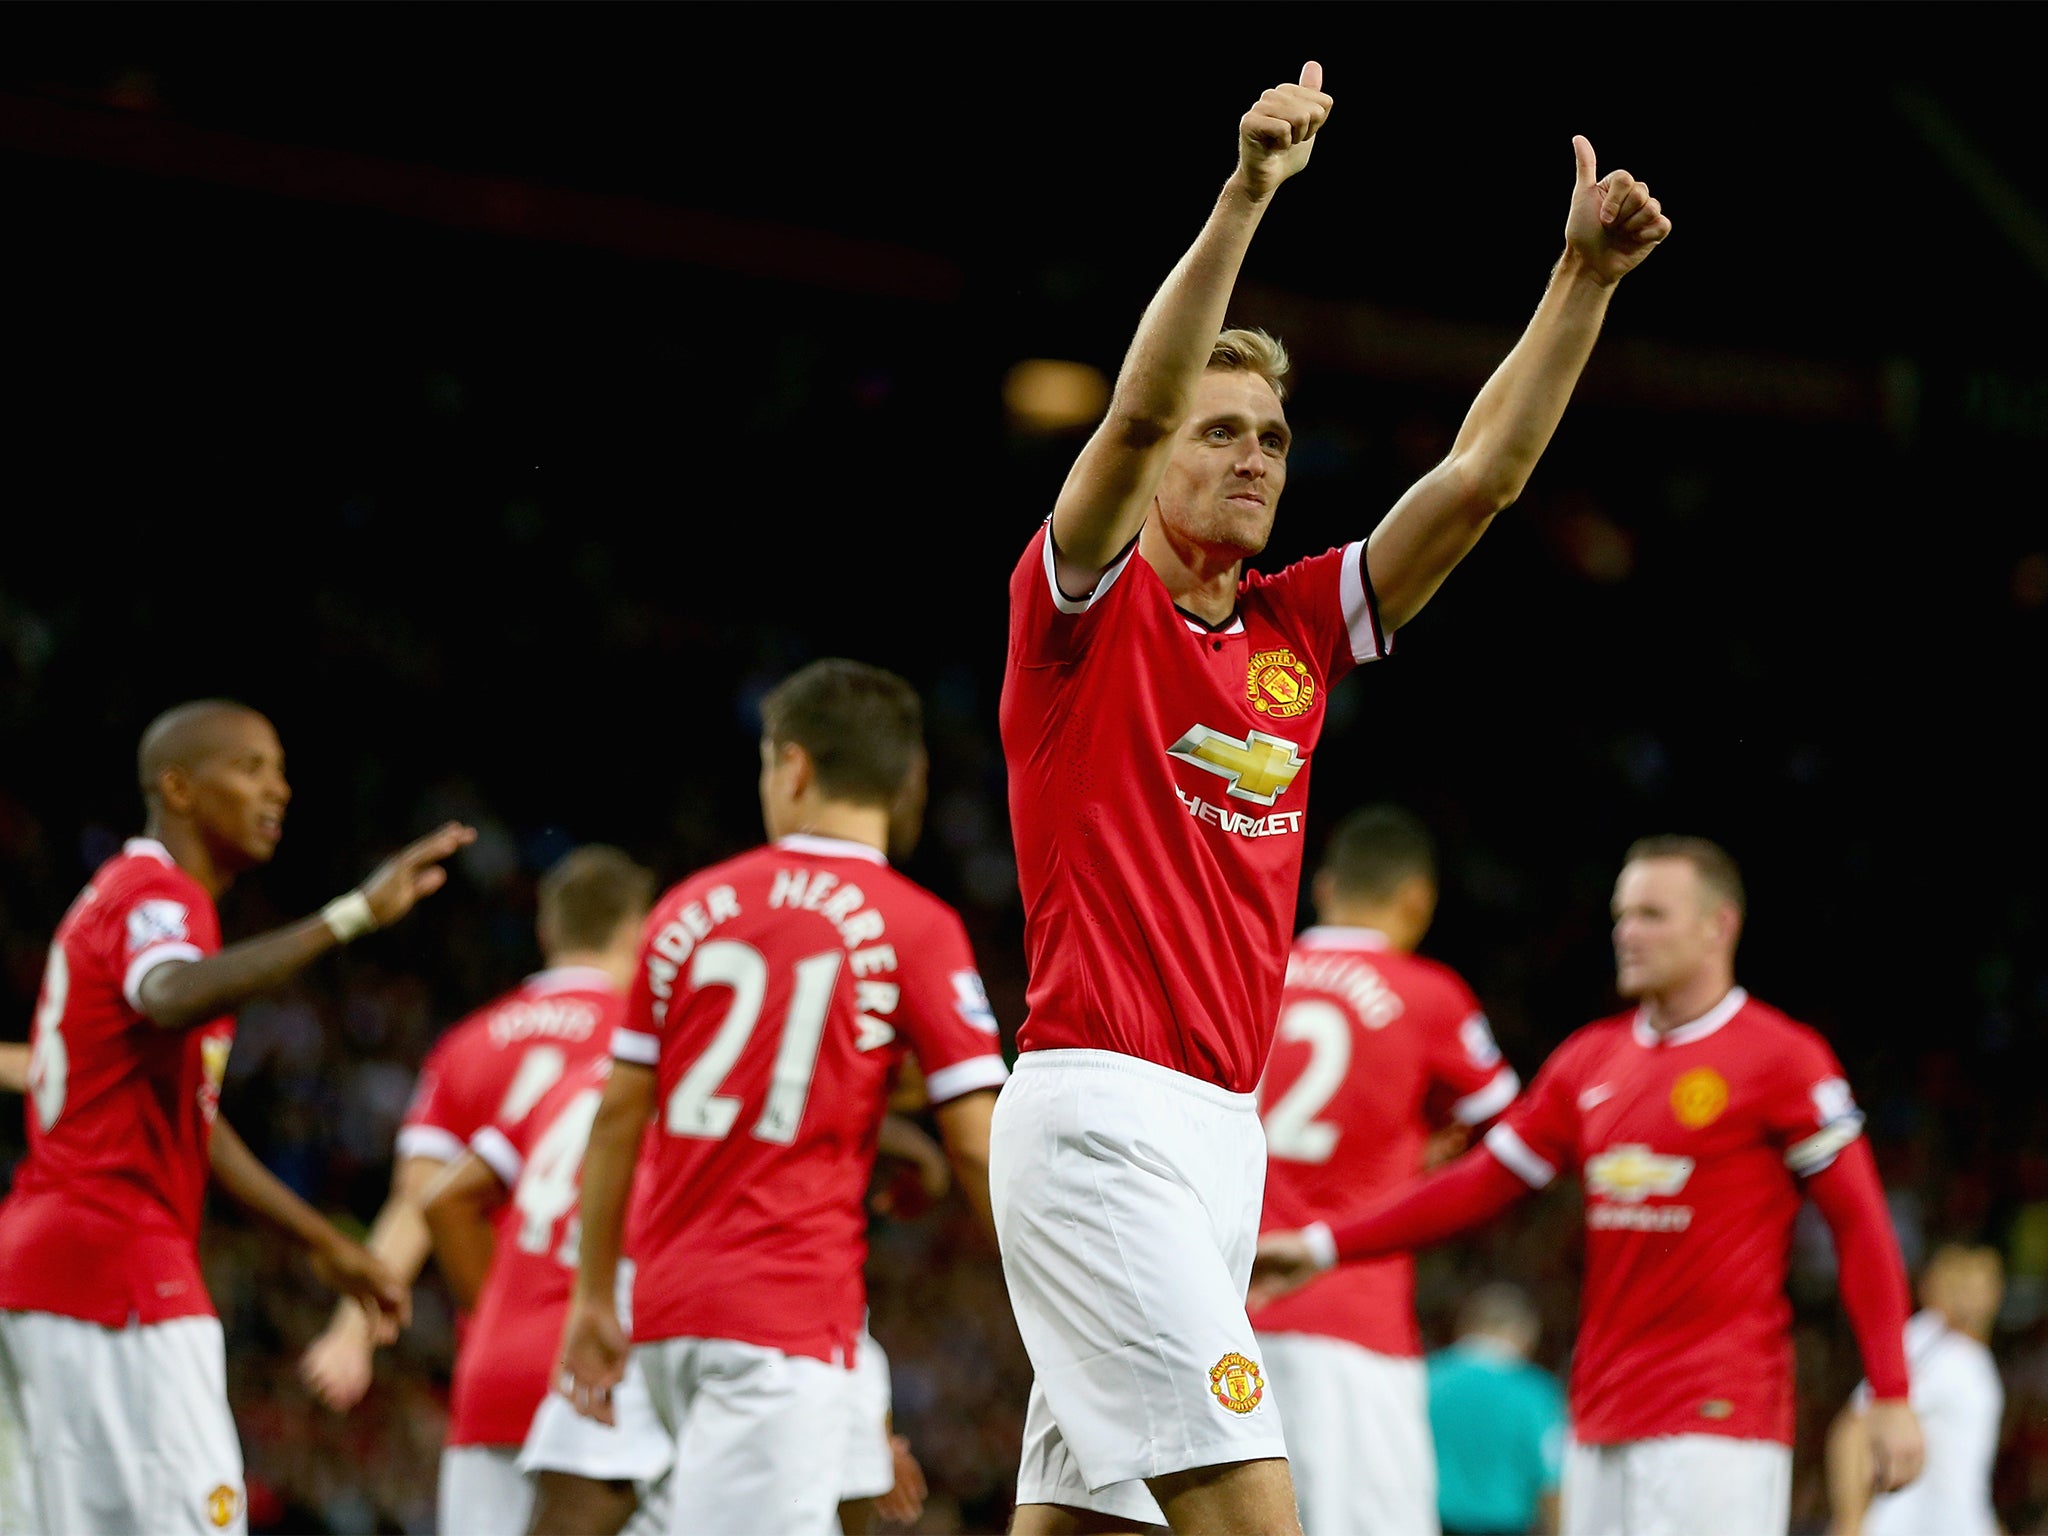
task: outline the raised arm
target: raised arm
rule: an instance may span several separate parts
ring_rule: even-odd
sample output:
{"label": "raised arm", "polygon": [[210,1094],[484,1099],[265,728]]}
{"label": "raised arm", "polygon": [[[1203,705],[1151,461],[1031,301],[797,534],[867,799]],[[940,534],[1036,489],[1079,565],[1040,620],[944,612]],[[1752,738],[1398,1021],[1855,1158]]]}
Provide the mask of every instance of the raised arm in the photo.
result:
{"label": "raised arm", "polygon": [[451,822],[385,860],[362,886],[330,903],[318,914],[231,946],[200,960],[165,959],[146,971],[133,995],[141,1013],[161,1028],[181,1029],[203,1024],[284,983],[329,949],[401,919],[417,902],[446,883],[444,861],[476,837],[472,828]]}
{"label": "raised arm", "polygon": [[615,1296],[628,1197],[639,1147],[656,1101],[656,1074],[654,1068],[616,1060],[591,1129],[584,1158],[580,1195],[580,1241],[577,1275],[563,1337],[558,1378],[577,1411],[605,1423],[614,1423],[609,1391],[623,1378],[630,1342],[618,1319]]}
{"label": "raised arm", "polygon": [[1447,458],[1416,483],[1372,533],[1368,545],[1368,567],[1384,627],[1395,630],[1413,618],[1482,535],[1494,517],[1518,498],[1560,419],[1599,332],[1616,283],[1670,233],[1671,225],[1646,185],[1619,169],[1599,178],[1593,148],[1583,136],[1574,137],[1577,179],[1566,225],[1566,246],[1527,330],[1477,395]]}
{"label": "raised arm", "polygon": [[1201,232],[1149,303],[1122,363],[1107,414],[1080,453],[1061,490],[1051,519],[1061,587],[1081,596],[1138,532],[1147,516],[1178,431],[1226,318],[1227,306],[1252,237],[1277,187],[1305,167],[1333,102],[1322,90],[1322,67],[1313,60],[1304,66],[1299,83],[1269,88],[1239,123],[1238,166],[1224,187]]}

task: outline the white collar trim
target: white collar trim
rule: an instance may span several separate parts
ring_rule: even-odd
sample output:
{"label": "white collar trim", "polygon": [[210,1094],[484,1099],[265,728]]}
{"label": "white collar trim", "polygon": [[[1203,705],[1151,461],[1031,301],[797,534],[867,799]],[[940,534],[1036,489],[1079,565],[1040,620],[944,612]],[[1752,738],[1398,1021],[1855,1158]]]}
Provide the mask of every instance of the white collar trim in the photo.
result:
{"label": "white collar trim", "polygon": [[888,863],[885,853],[869,845],[850,840],[807,834],[793,834],[777,840],[776,846],[789,851],[823,857],[857,858],[886,867]]}
{"label": "white collar trim", "polygon": [[[1731,988],[1712,1009],[1695,1019],[1666,1031],[1661,1037],[1661,1044],[1680,1045],[1692,1043],[1710,1036],[1730,1021],[1748,1001],[1748,994],[1741,986]],[[1643,1008],[1638,1008],[1632,1027],[1637,1044],[1652,1049],[1660,1043],[1660,1036],[1646,1022]]]}
{"label": "white collar trim", "polygon": [[571,990],[592,990],[615,992],[619,988],[610,974],[596,967],[575,965],[543,969],[527,977],[524,984],[526,990],[543,994]]}
{"label": "white collar trim", "polygon": [[124,856],[146,856],[156,859],[167,866],[175,866],[175,860],[161,841],[145,837],[134,837],[126,840],[121,847]]}
{"label": "white collar trim", "polygon": [[1298,936],[1297,943],[1317,948],[1386,951],[1391,947],[1385,933],[1370,928],[1335,925],[1316,925],[1305,930]]}

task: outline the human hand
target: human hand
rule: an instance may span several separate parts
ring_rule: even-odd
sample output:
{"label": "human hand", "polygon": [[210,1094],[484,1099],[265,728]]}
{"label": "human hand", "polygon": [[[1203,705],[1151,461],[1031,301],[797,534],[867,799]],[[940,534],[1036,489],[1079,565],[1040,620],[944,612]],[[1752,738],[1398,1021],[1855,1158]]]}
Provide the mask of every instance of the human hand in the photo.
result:
{"label": "human hand", "polygon": [[1332,98],[1322,91],[1323,71],[1318,61],[1305,63],[1298,84],[1284,84],[1268,89],[1240,121],[1238,178],[1255,201],[1263,201],[1282,183],[1305,167],[1314,148],[1314,135],[1322,128],[1333,106]]}
{"label": "human hand", "polygon": [[623,1379],[631,1342],[618,1320],[615,1308],[608,1300],[574,1296],[564,1330],[557,1370],[557,1390],[567,1397],[576,1411],[605,1425],[616,1424],[610,1391]]}
{"label": "human hand", "polygon": [[920,1518],[928,1492],[926,1478],[905,1437],[892,1433],[890,1440],[895,1479],[892,1489],[877,1500],[875,1511],[884,1518],[905,1525],[913,1524]]}
{"label": "human hand", "polygon": [[341,1304],[329,1326],[303,1351],[298,1368],[301,1379],[326,1407],[337,1413],[347,1412],[363,1398],[373,1377],[374,1348],[368,1318],[362,1308],[351,1301]]}
{"label": "human hand", "polygon": [[1277,1231],[1262,1235],[1258,1240],[1247,1299],[1247,1310],[1255,1310],[1302,1286],[1322,1272],[1324,1267],[1302,1233],[1295,1231]]}
{"label": "human hand", "polygon": [[1426,1170],[1433,1169],[1462,1153],[1469,1145],[1471,1129],[1460,1122],[1454,1121],[1432,1132],[1425,1144],[1422,1166]]}
{"label": "human hand", "polygon": [[435,831],[415,841],[380,864],[360,888],[376,927],[384,928],[404,917],[418,901],[444,886],[448,875],[442,864],[458,850],[476,841],[476,829],[451,820]]}
{"label": "human hand", "polygon": [[373,1345],[392,1343],[411,1317],[411,1289],[365,1247],[335,1231],[311,1252],[314,1272],[322,1282],[360,1304],[368,1327],[369,1342]]}
{"label": "human hand", "polygon": [[1613,284],[1642,261],[1671,231],[1672,225],[1647,187],[1624,170],[1612,170],[1604,177],[1598,176],[1595,154],[1590,142],[1583,135],[1572,138],[1578,175],[1567,218],[1567,249],[1602,283]]}
{"label": "human hand", "polygon": [[1891,1399],[1871,1402],[1863,1415],[1869,1445],[1874,1492],[1889,1492],[1904,1487],[1920,1475],[1925,1461],[1924,1439],[1917,1417],[1907,1400]]}

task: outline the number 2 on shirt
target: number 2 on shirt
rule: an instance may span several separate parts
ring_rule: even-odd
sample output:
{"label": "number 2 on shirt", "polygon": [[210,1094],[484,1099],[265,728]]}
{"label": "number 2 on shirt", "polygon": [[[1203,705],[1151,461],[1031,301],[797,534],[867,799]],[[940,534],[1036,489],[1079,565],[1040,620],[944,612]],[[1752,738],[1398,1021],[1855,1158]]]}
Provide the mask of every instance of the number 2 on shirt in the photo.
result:
{"label": "number 2 on shirt", "polygon": [[[692,956],[690,978],[692,987],[721,986],[731,989],[732,1001],[709,1046],[683,1076],[668,1100],[665,1123],[670,1134],[719,1140],[729,1135],[738,1117],[742,1101],[718,1093],[754,1032],[768,987],[768,963],[757,948],[741,941],[721,940],[700,945]],[[844,953],[834,949],[794,963],[795,981],[763,1109],[751,1132],[759,1140],[784,1145],[793,1143],[803,1115]]]}

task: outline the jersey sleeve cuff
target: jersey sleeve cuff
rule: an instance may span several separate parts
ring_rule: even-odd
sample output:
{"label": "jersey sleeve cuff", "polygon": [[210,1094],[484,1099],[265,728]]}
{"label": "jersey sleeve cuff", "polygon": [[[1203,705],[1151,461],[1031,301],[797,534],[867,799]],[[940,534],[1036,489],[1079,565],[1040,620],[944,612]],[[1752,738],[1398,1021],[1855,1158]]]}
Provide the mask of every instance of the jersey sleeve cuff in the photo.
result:
{"label": "jersey sleeve cuff", "polygon": [[139,997],[139,989],[146,975],[160,964],[171,961],[195,962],[205,958],[204,952],[189,942],[173,941],[150,946],[134,957],[125,973],[122,990],[123,997],[138,1015],[144,1012]]}
{"label": "jersey sleeve cuff", "polygon": [[1790,1170],[1800,1177],[1810,1177],[1824,1170],[1860,1135],[1864,1122],[1862,1112],[1856,1111],[1832,1121],[1814,1134],[1788,1148],[1784,1155],[1784,1161]]}
{"label": "jersey sleeve cuff", "polygon": [[1074,615],[1085,613],[1107,593],[1126,567],[1137,548],[1138,540],[1136,535],[1098,575],[1094,585],[1089,592],[1079,597],[1071,597],[1061,589],[1057,573],[1057,548],[1049,516],[1047,517],[1043,557],[1049,594],[1056,608],[1063,614]]}
{"label": "jersey sleeve cuff", "polygon": [[1366,559],[1366,540],[1360,540],[1345,548],[1341,561],[1340,593],[1342,609],[1354,660],[1361,664],[1386,657],[1391,648],[1391,640],[1382,629],[1377,598],[1372,587]]}
{"label": "jersey sleeve cuff", "polygon": [[925,1080],[926,1095],[930,1103],[936,1105],[980,1089],[999,1088],[1008,1078],[1008,1069],[1001,1055],[990,1054],[958,1062],[930,1073]]}
{"label": "jersey sleeve cuff", "polygon": [[1512,1067],[1504,1066],[1485,1086],[1453,1103],[1451,1113],[1458,1122],[1467,1126],[1476,1125],[1494,1117],[1511,1104],[1520,1088],[1520,1080]]}
{"label": "jersey sleeve cuff", "polygon": [[439,1162],[450,1163],[460,1157],[464,1150],[463,1140],[454,1133],[438,1126],[420,1124],[402,1126],[396,1138],[395,1152],[398,1157],[425,1157]]}
{"label": "jersey sleeve cuff", "polygon": [[614,1030],[610,1047],[611,1054],[615,1059],[639,1066],[651,1067],[658,1064],[660,1056],[660,1037],[641,1032],[620,1028]]}
{"label": "jersey sleeve cuff", "polygon": [[1496,1159],[1533,1189],[1544,1189],[1557,1177],[1557,1168],[1532,1150],[1522,1138],[1507,1124],[1497,1124],[1484,1136],[1483,1145]]}
{"label": "jersey sleeve cuff", "polygon": [[1327,1222],[1319,1221],[1302,1228],[1299,1235],[1319,1269],[1328,1270],[1337,1266],[1339,1255],[1333,1231]]}
{"label": "jersey sleeve cuff", "polygon": [[469,1146],[476,1156],[486,1163],[508,1188],[516,1184],[523,1167],[523,1159],[504,1134],[496,1126],[484,1126],[472,1136]]}

